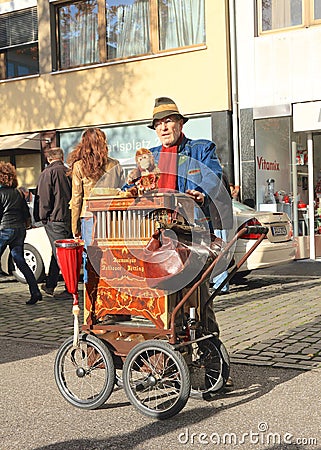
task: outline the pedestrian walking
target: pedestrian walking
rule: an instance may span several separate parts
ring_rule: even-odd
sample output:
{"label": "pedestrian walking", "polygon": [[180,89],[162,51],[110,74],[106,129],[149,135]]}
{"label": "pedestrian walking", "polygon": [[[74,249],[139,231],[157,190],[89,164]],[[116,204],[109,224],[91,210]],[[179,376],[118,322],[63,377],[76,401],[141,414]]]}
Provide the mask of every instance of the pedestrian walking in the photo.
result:
{"label": "pedestrian walking", "polygon": [[32,305],[43,299],[36,280],[32,271],[24,259],[24,242],[26,234],[26,227],[30,225],[31,218],[28,206],[22,193],[17,188],[18,185],[16,171],[13,165],[0,160],[0,258],[6,247],[9,246],[13,259],[18,268],[23,274],[28,284],[31,297],[25,304]]}
{"label": "pedestrian walking", "polygon": [[69,299],[73,296],[65,289],[63,292],[53,295],[58,283],[60,270],[57,260],[55,241],[72,237],[71,226],[71,213],[70,209],[71,191],[71,178],[67,175],[68,169],[64,164],[64,151],[59,147],[48,149],[47,156],[48,165],[42,172],[39,177],[36,195],[34,217],[36,221],[41,220],[45,227],[52,249],[52,253],[50,265],[46,281],[41,287],[44,292],[58,299]]}

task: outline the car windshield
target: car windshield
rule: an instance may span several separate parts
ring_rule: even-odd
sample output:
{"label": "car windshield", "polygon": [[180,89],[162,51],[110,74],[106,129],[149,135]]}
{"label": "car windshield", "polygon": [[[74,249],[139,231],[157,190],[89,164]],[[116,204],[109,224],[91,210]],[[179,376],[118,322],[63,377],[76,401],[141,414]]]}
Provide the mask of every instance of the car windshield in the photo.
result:
{"label": "car windshield", "polygon": [[234,211],[241,212],[252,212],[252,214],[255,210],[252,208],[235,200],[233,200],[233,207]]}

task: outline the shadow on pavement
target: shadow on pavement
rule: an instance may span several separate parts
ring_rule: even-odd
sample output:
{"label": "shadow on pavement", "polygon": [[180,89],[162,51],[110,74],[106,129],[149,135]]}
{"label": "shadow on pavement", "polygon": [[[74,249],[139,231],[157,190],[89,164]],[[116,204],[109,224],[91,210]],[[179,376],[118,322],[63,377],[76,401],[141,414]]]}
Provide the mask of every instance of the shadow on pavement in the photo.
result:
{"label": "shadow on pavement", "polygon": [[268,366],[260,367],[253,365],[231,364],[231,376],[235,385],[231,391],[227,389],[221,393],[213,396],[213,397],[207,401],[214,401],[219,398],[223,400],[229,400],[227,405],[221,405],[220,410],[228,409],[245,403],[266,394],[277,386],[294,378],[302,373],[302,370],[288,369],[282,369]]}
{"label": "shadow on pavement", "polygon": [[[181,434],[183,439],[190,439],[186,433],[189,428],[209,418],[213,417],[221,411],[230,409],[258,398],[264,395],[279,385],[288,381],[301,374],[301,371],[269,368],[259,368],[252,366],[244,366],[238,365],[233,367],[233,378],[235,378],[235,386],[233,391],[215,395],[210,402],[205,406],[201,406],[188,410],[184,410],[178,415],[164,421],[155,421],[137,429],[123,434],[118,433],[105,439],[100,439],[94,440],[90,439],[68,440],[50,445],[39,447],[34,450],[69,450],[110,449],[125,449],[129,450],[137,448],[156,448],[149,446],[148,441],[165,435],[177,431],[177,439]],[[173,448],[182,447],[177,440],[177,447],[173,441]],[[269,450],[279,450],[279,447],[274,447]],[[204,401],[200,400],[199,402],[200,406]],[[298,450],[302,447],[294,447]]]}
{"label": "shadow on pavement", "polygon": [[25,340],[21,341],[16,339],[8,339],[2,338],[0,341],[0,364],[9,363],[15,361],[27,359],[47,354],[53,351],[56,347],[44,344],[31,342],[27,344]]}

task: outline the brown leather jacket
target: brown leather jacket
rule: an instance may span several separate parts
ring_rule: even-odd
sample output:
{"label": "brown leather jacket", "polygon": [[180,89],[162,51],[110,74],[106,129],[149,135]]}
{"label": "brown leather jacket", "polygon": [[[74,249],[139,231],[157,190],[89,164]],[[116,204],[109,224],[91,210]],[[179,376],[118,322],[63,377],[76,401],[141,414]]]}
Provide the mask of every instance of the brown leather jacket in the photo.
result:
{"label": "brown leather jacket", "polygon": [[[88,178],[83,174],[82,161],[80,160],[74,163],[72,174],[72,196],[71,201],[72,223],[72,233],[76,235],[80,234],[80,218],[87,217],[92,217],[92,213],[87,210],[87,204],[86,200],[97,183],[97,182],[90,178]],[[99,181],[99,186],[109,188],[121,188],[124,183],[124,177],[122,168],[118,160],[108,157],[105,169],[106,174],[104,176],[102,181]]]}

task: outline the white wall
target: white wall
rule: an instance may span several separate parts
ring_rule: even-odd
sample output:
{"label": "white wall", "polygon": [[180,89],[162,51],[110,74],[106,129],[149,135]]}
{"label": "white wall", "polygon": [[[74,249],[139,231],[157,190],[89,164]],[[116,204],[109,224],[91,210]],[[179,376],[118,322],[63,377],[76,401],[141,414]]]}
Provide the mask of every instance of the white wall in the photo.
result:
{"label": "white wall", "polygon": [[313,26],[293,31],[279,32],[264,36],[254,37],[254,19],[253,0],[236,0],[237,24],[238,65],[239,83],[239,104],[241,109],[253,107],[258,107],[316,100],[321,100],[321,85],[320,81],[321,67],[320,49],[321,43],[321,26]]}
{"label": "white wall", "polygon": [[235,0],[236,27],[237,53],[238,86],[239,109],[252,108],[255,102],[254,76],[255,72],[254,57],[254,15],[253,0]]}

